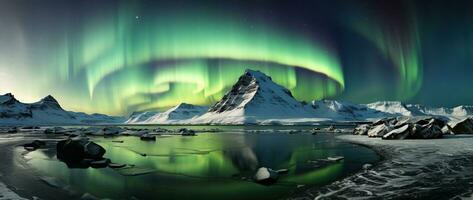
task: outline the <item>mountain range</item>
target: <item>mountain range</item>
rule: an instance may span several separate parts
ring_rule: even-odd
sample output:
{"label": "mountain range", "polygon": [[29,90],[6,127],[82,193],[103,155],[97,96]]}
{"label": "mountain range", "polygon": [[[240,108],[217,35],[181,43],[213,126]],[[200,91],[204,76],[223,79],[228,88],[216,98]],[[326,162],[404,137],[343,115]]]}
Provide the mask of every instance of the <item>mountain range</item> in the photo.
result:
{"label": "mountain range", "polygon": [[157,112],[152,113],[148,112],[140,113],[136,113],[129,118],[126,123],[135,124],[307,124],[323,122],[342,122],[365,121],[372,121],[387,117],[406,116],[434,116],[452,120],[459,120],[473,115],[473,106],[460,106],[452,108],[432,108],[417,104],[407,104],[397,101],[381,101],[368,104],[357,104],[346,102],[331,100],[317,100],[307,103],[298,101],[294,98],[289,90],[273,82],[271,78],[260,71],[247,70],[243,74],[228,92],[224,95],[222,99],[210,107],[192,105],[180,106],[181,104],[166,111],[161,113]]}
{"label": "mountain range", "polygon": [[63,109],[55,98],[49,95],[34,103],[23,103],[17,100],[10,92],[4,95],[0,95],[0,125],[27,125],[25,124],[45,125],[68,124],[66,125],[81,124],[100,124],[123,123],[126,118],[122,117],[117,117],[100,114],[89,114],[78,112],[67,111]]}
{"label": "mountain range", "polygon": [[372,121],[387,117],[405,116],[409,117],[416,116],[432,116],[439,117],[454,121],[460,120],[473,115],[473,106],[459,106],[452,108],[434,108],[416,104],[407,104],[397,101],[382,101],[366,104],[360,104],[331,100],[315,100],[311,102],[301,102],[295,99],[289,90],[273,82],[270,77],[259,71],[246,70],[229,91],[225,94],[221,100],[209,107],[181,103],[174,107],[163,112],[152,111],[136,112],[127,118],[110,116],[99,114],[89,114],[64,110],[52,96],[48,96],[35,103],[28,104],[20,102],[11,94],[0,95],[0,124],[124,124],[262,124],[311,124],[325,122],[349,122]]}

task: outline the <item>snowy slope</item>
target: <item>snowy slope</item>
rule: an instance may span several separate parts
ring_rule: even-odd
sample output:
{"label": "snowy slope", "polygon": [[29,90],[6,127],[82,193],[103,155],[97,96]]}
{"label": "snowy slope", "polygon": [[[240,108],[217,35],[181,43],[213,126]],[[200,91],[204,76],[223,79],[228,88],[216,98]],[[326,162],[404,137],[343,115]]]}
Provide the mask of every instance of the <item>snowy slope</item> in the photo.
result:
{"label": "snowy slope", "polygon": [[124,122],[127,124],[138,124],[143,123],[150,118],[156,115],[157,114],[159,114],[159,112],[147,111],[143,112],[135,112],[131,114],[129,118]]}
{"label": "snowy slope", "polygon": [[37,124],[73,124],[96,123],[122,123],[125,119],[121,117],[115,117],[99,114],[95,114],[89,115],[84,113],[65,111],[53,97],[49,95],[37,102],[29,104],[20,102],[11,94],[9,93],[4,95],[0,95],[0,124],[5,125],[12,124],[10,125]]}
{"label": "snowy slope", "polygon": [[273,82],[270,77],[258,71],[246,70],[245,72],[233,86],[231,90],[225,94],[223,98],[210,108],[208,112],[192,121],[192,123],[207,123],[230,124],[236,124],[257,123],[261,121],[265,121],[277,119],[307,118],[314,117],[313,113],[305,109],[305,106],[294,98],[289,90]]}
{"label": "snowy slope", "polygon": [[164,112],[152,114],[152,112],[146,112],[133,118],[131,118],[125,123],[134,124],[132,123],[139,124],[168,124],[185,123],[186,121],[203,114],[209,109],[205,106],[198,106],[185,103],[180,103],[180,104]]}

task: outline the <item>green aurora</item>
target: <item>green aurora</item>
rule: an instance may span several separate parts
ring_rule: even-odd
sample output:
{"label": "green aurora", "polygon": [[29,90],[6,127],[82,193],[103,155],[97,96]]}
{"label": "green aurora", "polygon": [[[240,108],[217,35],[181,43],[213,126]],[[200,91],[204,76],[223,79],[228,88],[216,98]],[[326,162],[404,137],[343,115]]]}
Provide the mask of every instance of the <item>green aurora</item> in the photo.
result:
{"label": "green aurora", "polygon": [[[446,74],[464,76],[469,73],[456,73],[462,70],[447,70],[448,63],[436,60],[449,55],[439,53],[441,48],[435,48],[436,43],[430,39],[428,30],[436,28],[435,24],[429,24],[422,7],[416,3],[401,2],[360,4],[356,1],[337,3],[281,3],[267,2],[234,4],[230,2],[214,3],[143,1],[105,0],[94,3],[88,2],[59,3],[55,1],[31,4],[27,1],[14,1],[2,3],[0,7],[0,43],[0,93],[12,92],[20,101],[33,102],[51,93],[67,110],[118,115],[127,115],[135,111],[163,110],[183,102],[200,105],[211,105],[220,99],[247,68],[259,70],[271,76],[275,82],[289,89],[298,100],[305,101],[324,99],[334,99],[359,103],[367,103],[380,100],[400,100],[413,103],[455,105],[460,102],[466,104],[470,98],[466,93],[457,102],[450,98],[432,98],[429,92],[438,87],[446,87],[457,92],[463,89],[437,81]],[[467,58],[458,61],[455,67],[462,69],[469,64]],[[467,79],[447,79],[465,85]],[[425,62],[436,67],[425,68]]]}
{"label": "green aurora", "polygon": [[[236,16],[232,17],[209,13],[205,16],[186,12],[186,16],[171,14],[162,14],[158,16],[141,16],[127,8],[108,15],[101,13],[102,20],[92,20],[100,17],[91,17],[84,26],[76,29],[81,30],[67,35],[51,57],[61,59],[53,61],[50,68],[63,82],[82,80],[86,85],[81,89],[86,89],[92,104],[90,108],[81,104],[82,109],[114,114],[123,114],[135,111],[165,109],[182,102],[203,105],[209,105],[219,100],[243,72],[248,68],[260,70],[273,77],[275,81],[291,90],[296,98],[308,101],[333,96],[344,89],[343,73],[336,54],[333,53],[320,42],[305,37],[301,34],[279,30],[264,24],[257,24],[253,22],[246,24],[236,20]],[[57,56],[61,51],[64,55]]]}

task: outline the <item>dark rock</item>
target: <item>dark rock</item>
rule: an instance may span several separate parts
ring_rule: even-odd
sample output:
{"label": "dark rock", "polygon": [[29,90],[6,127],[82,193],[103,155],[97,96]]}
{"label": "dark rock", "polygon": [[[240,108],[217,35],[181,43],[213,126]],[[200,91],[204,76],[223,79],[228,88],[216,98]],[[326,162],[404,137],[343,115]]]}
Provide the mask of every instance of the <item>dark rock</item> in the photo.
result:
{"label": "dark rock", "polygon": [[84,135],[85,134],[88,135],[99,135],[102,130],[100,129],[102,128],[96,127],[89,127],[83,130]]}
{"label": "dark rock", "polygon": [[156,136],[147,134],[144,134],[140,136],[140,139],[144,141],[154,141],[156,140]]}
{"label": "dark rock", "polygon": [[16,127],[12,127],[8,129],[7,132],[8,133],[16,133],[20,130]]}
{"label": "dark rock", "polygon": [[94,168],[102,168],[106,167],[111,163],[110,159],[109,159],[104,158],[99,160],[95,160],[91,162],[90,161],[90,166]]}
{"label": "dark rock", "polygon": [[110,136],[111,135],[117,135],[125,130],[119,127],[106,127],[104,128],[103,129],[103,134],[106,135]]}
{"label": "dark rock", "polygon": [[73,139],[63,140],[58,142],[56,147],[57,151],[57,155],[58,159],[65,161],[76,162],[86,159],[95,159],[93,160],[101,159],[105,153],[105,149],[99,145],[94,142],[83,139],[71,140]]}
{"label": "dark rock", "polygon": [[183,136],[195,136],[196,134],[194,130],[189,129],[185,128],[180,128],[178,132]]}
{"label": "dark rock", "polygon": [[439,138],[443,137],[443,133],[441,128],[435,119],[431,119],[427,124],[420,125],[416,123],[412,129],[411,134],[408,138],[411,139],[432,139]]}
{"label": "dark rock", "polygon": [[473,134],[473,118],[466,118],[460,121],[456,122],[455,122],[450,125],[451,127],[451,131],[455,134]]}
{"label": "dark rock", "polygon": [[51,128],[46,128],[44,131],[45,134],[62,134],[66,133],[66,129],[62,127],[55,127]]}
{"label": "dark rock", "polygon": [[37,149],[46,145],[47,144],[43,141],[35,140],[33,142],[25,144],[22,146],[27,150],[32,151]]}
{"label": "dark rock", "polygon": [[33,129],[40,129],[40,127],[36,126],[24,126],[26,127],[22,127],[22,129],[28,129],[26,130]]}

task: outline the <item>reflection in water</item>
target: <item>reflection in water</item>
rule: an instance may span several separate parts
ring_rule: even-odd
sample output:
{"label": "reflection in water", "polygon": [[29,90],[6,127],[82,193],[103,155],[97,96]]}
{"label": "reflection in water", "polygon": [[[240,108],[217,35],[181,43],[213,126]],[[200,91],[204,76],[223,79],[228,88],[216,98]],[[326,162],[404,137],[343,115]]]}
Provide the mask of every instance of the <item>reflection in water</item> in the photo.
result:
{"label": "reflection in water", "polygon": [[[321,185],[329,183],[342,176],[360,169],[361,165],[368,162],[374,162],[378,159],[375,153],[365,148],[337,141],[330,135],[320,134],[316,136],[312,135],[220,133],[205,133],[195,137],[165,136],[158,137],[155,141],[142,141],[137,137],[93,138],[94,141],[101,145],[107,150],[105,157],[109,158],[116,163],[124,163],[136,166],[132,168],[115,170],[110,168],[94,169],[70,169],[64,164],[48,157],[48,151],[36,151],[29,154],[32,158],[29,163],[41,173],[45,175],[55,177],[70,185],[79,191],[88,192],[103,198],[126,199],[133,197],[141,199],[252,199],[273,199],[289,194],[296,189],[298,185]],[[275,185],[267,186],[260,185],[251,181],[251,177],[257,168],[263,166],[277,169],[288,168],[290,173],[282,176]],[[320,167],[315,166],[311,161],[337,155],[346,156],[344,161]],[[123,143],[112,142],[123,139]]]}

